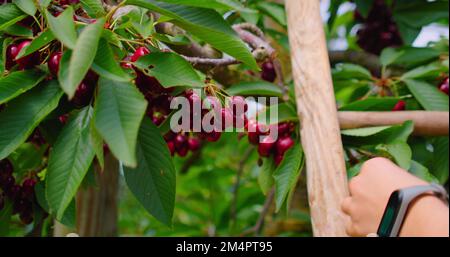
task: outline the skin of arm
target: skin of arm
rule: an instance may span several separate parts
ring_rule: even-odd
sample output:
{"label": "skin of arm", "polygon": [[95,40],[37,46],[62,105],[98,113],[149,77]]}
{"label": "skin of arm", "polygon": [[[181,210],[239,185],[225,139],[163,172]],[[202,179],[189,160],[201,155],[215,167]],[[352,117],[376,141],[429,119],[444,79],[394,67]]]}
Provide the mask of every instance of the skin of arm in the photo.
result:
{"label": "skin of arm", "polygon": [[[349,236],[366,236],[371,233],[376,233],[379,224],[390,196],[394,191],[413,186],[429,184],[428,183],[412,175],[385,158],[374,158],[364,163],[358,176],[354,177],[349,183],[350,196],[344,199],[341,206],[344,213],[348,215],[350,219],[346,229]],[[400,232],[400,236],[410,237],[419,236],[449,236],[449,208],[443,201],[432,195],[425,195],[416,199],[411,203]]]}

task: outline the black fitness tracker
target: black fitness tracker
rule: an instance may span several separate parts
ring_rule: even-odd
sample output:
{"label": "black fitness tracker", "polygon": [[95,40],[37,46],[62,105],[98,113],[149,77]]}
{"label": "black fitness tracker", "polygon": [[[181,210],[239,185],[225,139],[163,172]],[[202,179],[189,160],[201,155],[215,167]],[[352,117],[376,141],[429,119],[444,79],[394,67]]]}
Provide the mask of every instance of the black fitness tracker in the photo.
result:
{"label": "black fitness tracker", "polygon": [[431,185],[416,186],[394,191],[391,195],[386,208],[383,215],[377,233],[379,237],[397,237],[403,224],[404,219],[408,210],[410,203],[418,197],[427,194],[433,194],[440,198],[448,204],[448,195],[445,189],[441,186],[437,184],[429,184]]}

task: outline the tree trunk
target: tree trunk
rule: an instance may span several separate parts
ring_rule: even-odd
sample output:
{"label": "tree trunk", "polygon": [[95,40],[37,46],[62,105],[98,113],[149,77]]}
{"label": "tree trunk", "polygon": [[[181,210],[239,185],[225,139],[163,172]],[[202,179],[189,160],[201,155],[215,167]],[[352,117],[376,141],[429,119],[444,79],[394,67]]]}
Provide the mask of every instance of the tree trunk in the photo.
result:
{"label": "tree trunk", "polygon": [[301,124],[301,136],[306,158],[308,193],[314,236],[346,236],[345,229],[346,216],[340,210],[341,201],[348,195],[347,179],[341,137],[333,88],[328,54],[322,20],[320,16],[320,0],[286,0],[286,7],[288,18],[288,25],[293,73],[297,102]]}
{"label": "tree trunk", "polygon": [[119,163],[110,153],[105,156],[105,168],[102,172],[97,164],[96,169],[96,186],[80,190],[77,197],[77,233],[83,237],[108,237],[117,236],[118,210],[119,165]]}

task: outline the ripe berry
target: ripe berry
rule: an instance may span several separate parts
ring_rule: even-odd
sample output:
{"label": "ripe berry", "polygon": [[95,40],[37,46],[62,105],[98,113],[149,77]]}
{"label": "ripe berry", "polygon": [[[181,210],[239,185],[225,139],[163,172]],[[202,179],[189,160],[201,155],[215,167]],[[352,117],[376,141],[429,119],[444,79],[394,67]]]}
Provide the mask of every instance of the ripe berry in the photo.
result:
{"label": "ripe berry", "polygon": [[188,147],[190,151],[196,151],[200,148],[201,144],[200,145],[200,140],[196,138],[189,138],[188,141]]}
{"label": "ripe berry", "polygon": [[[19,66],[19,69],[27,69],[31,68],[35,65],[39,63],[39,55],[37,52],[31,53],[33,54],[28,55],[16,60]],[[31,44],[31,41],[27,40],[22,42],[17,46],[18,53],[25,47]]]}
{"label": "ripe berry", "polygon": [[261,157],[269,157],[273,150],[276,142],[270,136],[266,136],[261,142],[258,147],[258,152]]}
{"label": "ripe berry", "polygon": [[217,142],[221,137],[221,132],[213,131],[209,133],[208,133],[206,137],[206,140],[210,142]]}
{"label": "ripe berry", "polygon": [[153,116],[152,118],[152,122],[157,126],[159,126],[164,122],[165,118],[164,116],[159,115],[157,116]]}
{"label": "ripe berry", "polygon": [[5,68],[8,70],[12,68],[14,66],[15,62],[15,57],[18,55],[19,51],[17,45],[13,44],[12,44],[8,46],[6,50],[6,57]]}
{"label": "ripe berry", "polygon": [[175,146],[173,141],[169,141],[168,143],[167,141],[167,145],[171,154],[171,156],[174,156],[176,151]]}
{"label": "ripe berry", "polygon": [[48,61],[48,67],[50,72],[55,76],[57,76],[59,71],[60,62],[62,55],[62,53],[60,52],[55,52],[51,54]]}
{"label": "ripe berry", "polygon": [[440,91],[448,95],[449,95],[449,77],[447,77],[442,83],[439,88]]}
{"label": "ripe berry", "polygon": [[240,112],[244,112],[244,113],[248,111],[248,105],[244,97],[240,96],[232,96],[230,100],[230,107],[232,107],[233,113],[234,115],[238,115],[242,114],[237,112],[239,111]]}
{"label": "ripe berry", "polygon": [[19,214],[19,217],[22,223],[27,224],[27,225],[32,223],[33,222],[33,218],[31,213],[29,212],[24,212]]}
{"label": "ripe berry", "polygon": [[185,157],[188,153],[188,148],[186,145],[185,147],[178,149],[177,150],[178,155],[181,157]]}
{"label": "ripe berry", "polygon": [[175,149],[179,150],[187,147],[187,138],[186,136],[182,134],[178,134],[175,138],[174,140],[175,148]]}
{"label": "ripe berry", "polygon": [[272,62],[270,61],[263,63],[262,67],[262,71],[261,78],[266,81],[270,82],[274,82],[276,79],[276,73],[275,68]]}
{"label": "ripe berry", "polygon": [[34,188],[37,182],[35,179],[29,178],[25,180],[24,181],[22,185],[22,195],[25,199],[26,198],[30,200],[33,200],[34,194]]}
{"label": "ripe berry", "polygon": [[10,188],[5,192],[8,197],[13,200],[18,199],[21,193],[21,187],[19,185],[13,184],[15,185],[10,186]]}
{"label": "ripe berry", "polygon": [[284,159],[284,155],[280,155],[278,154],[276,155],[275,155],[274,159],[276,166],[279,166],[283,160]]}
{"label": "ripe berry", "polygon": [[240,129],[244,128],[248,126],[248,119],[246,114],[244,113],[243,113],[239,116],[234,116],[234,124],[233,124],[235,128]]}
{"label": "ripe berry", "polygon": [[398,102],[397,103],[392,110],[393,111],[404,111],[406,108],[406,102],[402,100],[401,100]]}
{"label": "ripe berry", "polygon": [[4,160],[0,160],[0,174],[12,174],[13,170],[13,166],[11,162],[7,159],[2,159]]}
{"label": "ripe berry", "polygon": [[80,85],[78,87],[75,93],[75,95],[71,102],[75,105],[76,108],[81,108],[88,105],[90,102],[93,94],[94,88],[93,86],[89,86],[91,85],[85,81],[82,81]]}
{"label": "ripe berry", "polygon": [[132,62],[135,62],[141,57],[146,55],[150,53],[150,51],[145,47],[139,47],[135,52],[130,58],[131,63]]}
{"label": "ripe berry", "polygon": [[60,115],[58,118],[59,122],[64,125],[65,124],[67,123],[69,116],[68,114],[62,114],[64,115]]}
{"label": "ripe berry", "polygon": [[280,138],[276,143],[276,149],[277,155],[284,155],[290,148],[294,146],[295,142],[294,141],[290,136],[285,136],[287,137]]}
{"label": "ripe berry", "polygon": [[230,109],[226,108],[222,108],[220,112],[220,120],[221,126],[220,126],[222,130],[226,130],[225,129],[233,126],[233,123],[234,117]]}

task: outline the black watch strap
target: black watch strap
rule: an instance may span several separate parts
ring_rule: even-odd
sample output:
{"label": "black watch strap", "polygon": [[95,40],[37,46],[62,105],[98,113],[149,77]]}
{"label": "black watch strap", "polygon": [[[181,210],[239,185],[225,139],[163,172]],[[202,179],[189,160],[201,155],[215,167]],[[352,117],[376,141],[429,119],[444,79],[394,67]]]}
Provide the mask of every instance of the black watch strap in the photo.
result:
{"label": "black watch strap", "polygon": [[383,237],[397,237],[403,224],[405,217],[409,207],[410,203],[418,197],[423,195],[432,193],[444,201],[448,204],[448,195],[445,189],[441,186],[437,184],[432,184],[428,185],[416,186],[398,190],[392,193],[382,218],[377,232],[378,236]]}

